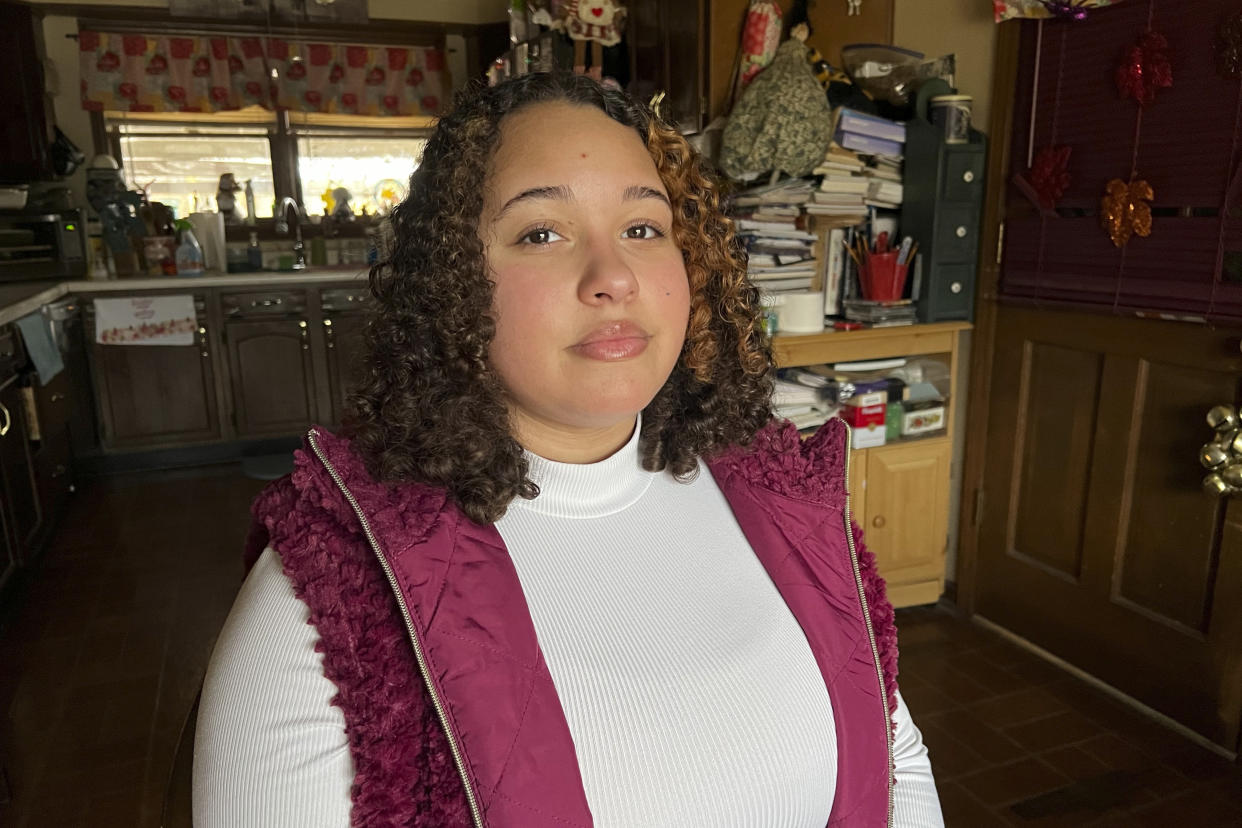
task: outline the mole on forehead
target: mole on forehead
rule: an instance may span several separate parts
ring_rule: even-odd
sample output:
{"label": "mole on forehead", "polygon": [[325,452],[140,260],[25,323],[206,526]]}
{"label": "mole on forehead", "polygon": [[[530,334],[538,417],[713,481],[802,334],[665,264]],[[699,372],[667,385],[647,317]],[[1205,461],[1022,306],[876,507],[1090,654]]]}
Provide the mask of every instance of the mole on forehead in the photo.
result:
{"label": "mole on forehead", "polygon": [[588,157],[588,154],[586,153],[581,153],[581,159],[582,157],[584,159]]}

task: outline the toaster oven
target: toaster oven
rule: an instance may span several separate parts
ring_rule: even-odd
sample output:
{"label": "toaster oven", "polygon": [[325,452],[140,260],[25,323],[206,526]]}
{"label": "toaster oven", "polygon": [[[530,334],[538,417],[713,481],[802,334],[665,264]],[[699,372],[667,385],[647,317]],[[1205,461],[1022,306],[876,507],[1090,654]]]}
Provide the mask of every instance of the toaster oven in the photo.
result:
{"label": "toaster oven", "polygon": [[76,278],[85,276],[87,271],[87,242],[84,211],[79,209],[53,212],[0,211],[0,280],[11,281]]}

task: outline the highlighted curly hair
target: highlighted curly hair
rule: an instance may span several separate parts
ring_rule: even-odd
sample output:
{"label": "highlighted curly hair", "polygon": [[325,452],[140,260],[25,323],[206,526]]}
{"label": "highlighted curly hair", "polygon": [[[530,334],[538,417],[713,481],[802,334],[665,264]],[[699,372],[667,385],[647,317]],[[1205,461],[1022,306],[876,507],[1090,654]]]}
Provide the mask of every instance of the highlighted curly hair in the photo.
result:
{"label": "highlighted curly hair", "polygon": [[507,394],[487,355],[496,330],[492,307],[493,286],[478,229],[485,181],[505,116],[536,103],[561,102],[598,108],[614,120],[635,130],[644,142],[670,197],[674,217],[672,237],[683,253],[692,298],[682,354],[668,379],[643,413],[640,441],[643,466],[652,471],[667,469],[683,480],[694,476],[699,459],[734,445],[747,445],[770,417],[773,367],[770,346],[759,325],[759,292],[746,279],[746,257],[722,208],[712,174],[685,139],[644,106],[581,75],[537,73],[490,88],[475,86],[458,97],[451,113],[440,120],[411,179],[408,197],[392,212],[394,242],[389,255],[369,273],[376,309],[367,327],[364,379],[351,395],[344,427],[375,478],[386,481],[418,481],[444,488],[471,520],[487,524],[502,516],[513,498],[538,496],[520,446],[511,434]]}

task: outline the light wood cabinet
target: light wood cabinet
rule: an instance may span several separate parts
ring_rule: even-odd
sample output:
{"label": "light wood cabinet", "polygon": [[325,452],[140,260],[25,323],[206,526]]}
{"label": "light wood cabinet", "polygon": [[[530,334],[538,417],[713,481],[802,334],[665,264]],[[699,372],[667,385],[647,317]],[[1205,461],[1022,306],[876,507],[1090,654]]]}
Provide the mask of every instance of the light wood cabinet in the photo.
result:
{"label": "light wood cabinet", "polygon": [[947,360],[950,369],[949,422],[946,435],[911,439],[851,452],[849,478],[851,511],[877,561],[879,571],[888,584],[888,595],[895,607],[935,603],[943,593],[951,495],[951,467],[954,449],[952,424],[956,421],[960,335],[972,326],[954,322],[799,336],[776,336],[772,348],[779,367],[926,355],[934,355]]}
{"label": "light wood cabinet", "polygon": [[931,438],[852,452],[851,479],[862,478],[854,487],[864,493],[852,503],[853,516],[862,528],[867,545],[876,556],[881,573],[887,581],[889,598],[897,607],[937,602],[943,590],[948,523],[950,468],[952,446],[949,438]]}

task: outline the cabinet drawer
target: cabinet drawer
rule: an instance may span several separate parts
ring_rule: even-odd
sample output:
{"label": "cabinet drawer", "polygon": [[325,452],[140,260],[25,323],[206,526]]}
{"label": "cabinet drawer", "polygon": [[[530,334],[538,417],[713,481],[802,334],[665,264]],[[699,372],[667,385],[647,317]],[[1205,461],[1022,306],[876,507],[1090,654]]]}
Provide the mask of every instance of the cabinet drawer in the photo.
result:
{"label": "cabinet drawer", "polygon": [[975,265],[971,264],[932,265],[929,279],[921,297],[922,311],[926,311],[929,321],[957,320],[969,320],[973,307]]}
{"label": "cabinet drawer", "polygon": [[68,370],[62,370],[45,387],[35,383],[35,401],[40,433],[44,435],[61,431],[69,419],[72,407],[70,395],[70,384]]}
{"label": "cabinet drawer", "polygon": [[942,205],[936,218],[935,248],[933,254],[936,262],[969,263],[973,264],[977,248],[978,222],[976,208],[966,205]]}
{"label": "cabinet drawer", "polygon": [[960,201],[975,204],[981,203],[983,192],[985,157],[983,153],[974,150],[964,151],[954,151],[946,148],[945,173],[941,189],[941,198],[946,201]]}

